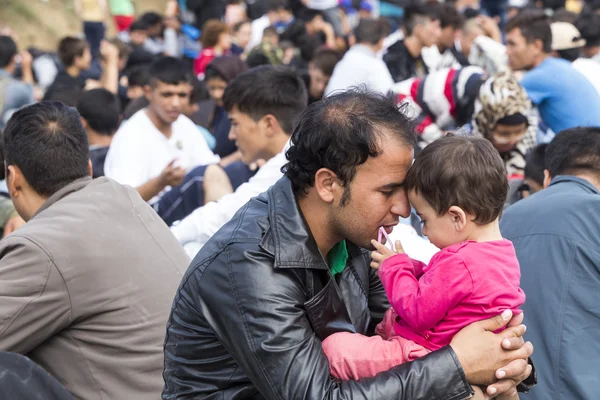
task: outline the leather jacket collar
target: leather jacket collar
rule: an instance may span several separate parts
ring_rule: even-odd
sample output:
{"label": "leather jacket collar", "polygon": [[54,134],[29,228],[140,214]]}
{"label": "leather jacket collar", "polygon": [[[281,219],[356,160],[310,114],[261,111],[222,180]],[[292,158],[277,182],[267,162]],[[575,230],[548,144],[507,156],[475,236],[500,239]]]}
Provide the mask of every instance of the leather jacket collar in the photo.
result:
{"label": "leather jacket collar", "polygon": [[[328,270],[329,268],[314,239],[305,221],[295,197],[290,180],[284,176],[266,193],[268,197],[269,217],[270,228],[265,234],[260,244],[261,248],[273,256],[275,261],[274,268],[304,268]],[[350,242],[346,242],[350,259],[367,252]]]}

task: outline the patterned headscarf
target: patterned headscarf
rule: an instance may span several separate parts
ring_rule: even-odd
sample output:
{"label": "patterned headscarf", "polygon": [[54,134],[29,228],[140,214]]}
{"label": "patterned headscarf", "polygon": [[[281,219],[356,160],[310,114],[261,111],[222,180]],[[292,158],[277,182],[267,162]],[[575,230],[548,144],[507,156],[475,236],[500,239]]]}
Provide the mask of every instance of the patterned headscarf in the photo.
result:
{"label": "patterned headscarf", "polygon": [[515,148],[503,156],[508,175],[522,174],[525,164],[525,156],[537,143],[537,118],[532,109],[531,103],[525,90],[520,84],[517,78],[509,71],[502,71],[489,78],[481,87],[476,101],[472,124],[474,133],[489,139],[498,122],[504,118],[513,115],[520,114],[527,118],[529,126],[526,136],[519,142]]}
{"label": "patterned headscarf", "polygon": [[504,71],[496,74],[489,78],[480,88],[479,95],[476,100],[473,121],[474,128],[484,137],[488,137],[495,128],[499,120],[511,115],[520,114],[527,117],[531,114],[531,103],[524,88],[520,84],[516,77],[509,71]]}

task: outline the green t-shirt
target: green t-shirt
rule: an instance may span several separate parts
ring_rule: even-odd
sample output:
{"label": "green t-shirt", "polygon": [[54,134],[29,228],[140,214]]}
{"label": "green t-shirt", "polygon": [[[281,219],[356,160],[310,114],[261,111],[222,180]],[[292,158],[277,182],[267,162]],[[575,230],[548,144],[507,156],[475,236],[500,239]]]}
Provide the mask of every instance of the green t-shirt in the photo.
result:
{"label": "green t-shirt", "polygon": [[129,16],[134,16],[134,8],[131,0],[109,0],[109,8],[112,15]]}
{"label": "green t-shirt", "polygon": [[335,245],[330,251],[328,255],[329,262],[331,274],[334,276],[342,272],[346,265],[348,258],[349,257],[345,240],[343,240]]}

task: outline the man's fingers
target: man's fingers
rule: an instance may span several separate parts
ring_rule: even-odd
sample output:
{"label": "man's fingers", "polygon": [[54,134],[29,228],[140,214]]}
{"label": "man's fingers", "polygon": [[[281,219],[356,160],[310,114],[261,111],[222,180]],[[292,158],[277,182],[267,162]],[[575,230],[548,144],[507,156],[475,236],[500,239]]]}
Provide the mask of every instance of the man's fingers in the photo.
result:
{"label": "man's fingers", "polygon": [[514,327],[522,324],[524,319],[524,313],[522,312],[517,315],[513,316],[513,317],[508,324],[507,327]]}
{"label": "man's fingers", "polygon": [[516,383],[509,379],[505,379],[497,382],[487,387],[486,393],[491,396],[506,395],[513,393],[516,389]]}
{"label": "man's fingers", "polygon": [[528,364],[527,360],[523,359],[514,360],[504,367],[497,370],[495,373],[496,378],[500,380],[505,378],[514,380],[518,382],[517,378],[526,373],[527,368]]}
{"label": "man's fingers", "polygon": [[523,337],[519,336],[520,337],[512,337],[503,339],[502,343],[502,347],[506,350],[516,350],[522,347],[525,343]]}
{"label": "man's fingers", "polygon": [[512,312],[509,308],[501,314],[496,316],[479,322],[478,324],[482,326],[484,330],[493,332],[504,327],[509,322],[512,317]]}
{"label": "man's fingers", "polygon": [[501,332],[502,337],[506,338],[513,337],[519,337],[523,336],[526,331],[526,326],[524,325],[520,325],[513,327],[507,328]]}

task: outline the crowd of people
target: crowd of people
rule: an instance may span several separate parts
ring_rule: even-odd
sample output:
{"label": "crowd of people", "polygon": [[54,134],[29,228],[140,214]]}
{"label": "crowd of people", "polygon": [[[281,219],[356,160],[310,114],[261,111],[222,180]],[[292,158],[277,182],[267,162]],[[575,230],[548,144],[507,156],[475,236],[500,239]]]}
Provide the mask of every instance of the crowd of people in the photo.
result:
{"label": "crowd of people", "polygon": [[[165,10],[138,15],[133,0],[74,0],[82,34],[62,38],[55,49],[19,49],[18,27],[0,27],[0,148],[5,167],[0,181],[0,368],[0,398],[23,399],[346,399],[599,399],[594,358],[600,355],[600,312],[593,294],[600,286],[600,2],[571,0],[340,0],[165,0]],[[110,18],[119,34],[106,36]]]}

